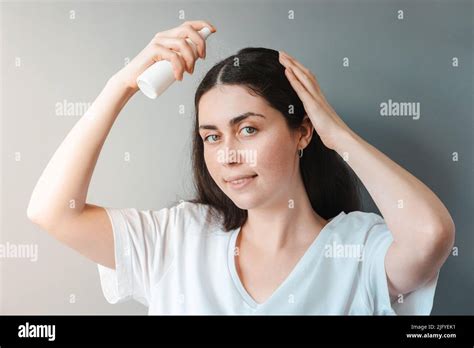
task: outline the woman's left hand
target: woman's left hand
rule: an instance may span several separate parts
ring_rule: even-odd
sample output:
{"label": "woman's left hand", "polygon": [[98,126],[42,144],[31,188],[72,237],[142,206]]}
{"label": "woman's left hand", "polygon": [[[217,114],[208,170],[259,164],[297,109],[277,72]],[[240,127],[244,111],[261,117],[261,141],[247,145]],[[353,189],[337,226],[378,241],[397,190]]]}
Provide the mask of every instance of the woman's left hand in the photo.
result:
{"label": "woman's left hand", "polygon": [[300,98],[309,117],[316,131],[320,137],[324,145],[329,148],[334,150],[337,143],[337,138],[341,135],[351,132],[350,128],[346,125],[327,101],[322,92],[316,78],[310,71],[294,58],[282,51],[279,51],[281,64],[286,68],[285,73],[290,83]]}

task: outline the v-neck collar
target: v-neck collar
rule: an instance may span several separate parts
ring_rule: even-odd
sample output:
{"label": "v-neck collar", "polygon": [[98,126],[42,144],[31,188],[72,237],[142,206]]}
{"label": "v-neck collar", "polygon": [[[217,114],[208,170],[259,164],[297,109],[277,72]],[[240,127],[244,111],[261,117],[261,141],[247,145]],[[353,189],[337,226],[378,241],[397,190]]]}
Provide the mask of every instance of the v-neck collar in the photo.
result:
{"label": "v-neck collar", "polygon": [[315,248],[321,247],[322,240],[323,240],[330,229],[339,219],[346,215],[344,211],[341,211],[338,215],[329,220],[327,224],[323,227],[319,233],[287,276],[271,294],[264,302],[260,303],[256,302],[254,298],[249,294],[243,285],[237,271],[235,261],[235,254],[236,240],[241,230],[241,226],[229,232],[231,233],[228,250],[228,266],[231,277],[238,291],[247,304],[254,309],[256,309],[268,303],[283,288],[298,271],[300,269],[302,269],[309,260],[310,255],[316,252]]}

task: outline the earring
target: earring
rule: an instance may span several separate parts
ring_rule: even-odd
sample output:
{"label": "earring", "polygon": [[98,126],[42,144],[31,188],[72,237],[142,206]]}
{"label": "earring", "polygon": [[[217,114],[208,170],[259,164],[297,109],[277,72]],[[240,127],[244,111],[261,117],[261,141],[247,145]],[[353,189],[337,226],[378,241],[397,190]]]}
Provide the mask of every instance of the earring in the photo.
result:
{"label": "earring", "polygon": [[299,149],[299,157],[301,158],[303,155],[303,149]]}

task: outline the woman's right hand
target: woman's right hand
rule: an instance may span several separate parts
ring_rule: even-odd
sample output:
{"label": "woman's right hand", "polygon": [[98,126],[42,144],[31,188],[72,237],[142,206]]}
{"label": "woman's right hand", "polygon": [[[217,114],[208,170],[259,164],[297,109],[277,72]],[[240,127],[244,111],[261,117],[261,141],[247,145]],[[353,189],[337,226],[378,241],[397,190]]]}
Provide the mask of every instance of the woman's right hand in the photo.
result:
{"label": "woman's right hand", "polygon": [[[113,77],[117,78],[129,88],[138,91],[138,87],[136,81],[137,77],[150,66],[156,62],[163,60],[169,61],[172,65],[175,76],[177,80],[182,80],[185,71],[192,74],[194,70],[195,61],[199,58],[205,58],[206,54],[206,44],[204,39],[199,35],[198,31],[207,26],[212,32],[216,32],[215,27],[205,21],[198,20],[196,21],[186,21],[179,26],[166,31],[158,32],[144,49]],[[190,43],[185,39],[188,38],[196,45],[197,52],[195,54]]]}

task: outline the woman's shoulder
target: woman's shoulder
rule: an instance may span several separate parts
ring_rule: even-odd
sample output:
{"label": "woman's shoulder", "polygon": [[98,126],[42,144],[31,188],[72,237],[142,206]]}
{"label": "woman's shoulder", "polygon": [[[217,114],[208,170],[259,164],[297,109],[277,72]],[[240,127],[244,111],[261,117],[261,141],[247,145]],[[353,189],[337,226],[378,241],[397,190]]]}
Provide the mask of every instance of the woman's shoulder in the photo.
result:
{"label": "woman's shoulder", "polygon": [[365,244],[369,237],[375,233],[379,234],[385,232],[385,233],[389,232],[388,228],[385,221],[381,215],[372,212],[356,211],[352,211],[344,214],[335,227],[335,230],[340,237],[345,240],[351,240],[354,242]]}
{"label": "woman's shoulder", "polygon": [[382,216],[377,213],[371,212],[366,212],[358,210],[356,211],[352,211],[346,214],[347,218],[350,222],[350,223],[355,224],[371,226],[378,224],[385,223],[385,222]]}
{"label": "woman's shoulder", "polygon": [[210,206],[206,204],[189,201],[179,201],[162,208],[158,209],[149,208],[144,210],[137,208],[105,208],[108,214],[115,225],[123,229],[126,228],[137,230],[148,230],[153,234],[157,233],[163,235],[169,233],[176,235],[198,233],[222,232],[222,218],[218,212]]}
{"label": "woman's shoulder", "polygon": [[163,212],[172,216],[173,222],[189,232],[198,231],[201,233],[210,232],[217,232],[221,230],[221,219],[219,213],[208,204],[190,201],[182,200],[169,207],[165,208],[155,213]]}

